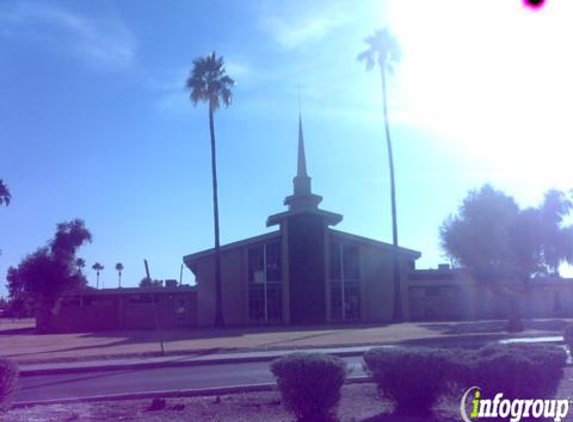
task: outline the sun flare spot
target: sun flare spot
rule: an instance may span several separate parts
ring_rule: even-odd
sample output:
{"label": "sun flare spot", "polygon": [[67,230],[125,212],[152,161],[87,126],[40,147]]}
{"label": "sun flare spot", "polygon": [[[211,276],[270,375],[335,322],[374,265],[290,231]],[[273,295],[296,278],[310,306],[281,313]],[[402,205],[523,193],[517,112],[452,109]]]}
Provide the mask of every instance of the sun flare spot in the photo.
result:
{"label": "sun flare spot", "polygon": [[570,189],[567,172],[572,154],[573,127],[569,122],[569,102],[573,95],[573,63],[568,56],[569,40],[573,38],[573,6],[568,2],[560,2],[544,9],[544,14],[529,13],[516,2],[496,2],[494,6],[485,7],[481,2],[437,1],[433,2],[420,2],[415,13],[402,2],[390,3],[391,28],[399,38],[403,51],[403,63],[397,75],[395,97],[400,99],[393,112],[398,120],[423,127],[437,134],[440,140],[467,156],[482,162],[499,177],[512,179],[526,188],[555,186]]}

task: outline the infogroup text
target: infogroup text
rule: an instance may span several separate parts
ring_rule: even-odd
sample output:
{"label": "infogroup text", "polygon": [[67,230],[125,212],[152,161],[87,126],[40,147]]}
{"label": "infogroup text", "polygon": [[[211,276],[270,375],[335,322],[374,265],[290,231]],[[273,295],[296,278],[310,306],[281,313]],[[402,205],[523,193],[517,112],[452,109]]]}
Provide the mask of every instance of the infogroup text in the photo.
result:
{"label": "infogroup text", "polygon": [[475,386],[468,389],[462,397],[460,408],[462,419],[466,422],[473,422],[477,417],[480,420],[488,418],[506,419],[512,422],[518,422],[523,418],[541,418],[545,419],[552,418],[556,422],[560,422],[568,414],[569,408],[569,399],[512,399],[504,398],[501,392],[496,394],[493,399],[483,398],[481,389]]}

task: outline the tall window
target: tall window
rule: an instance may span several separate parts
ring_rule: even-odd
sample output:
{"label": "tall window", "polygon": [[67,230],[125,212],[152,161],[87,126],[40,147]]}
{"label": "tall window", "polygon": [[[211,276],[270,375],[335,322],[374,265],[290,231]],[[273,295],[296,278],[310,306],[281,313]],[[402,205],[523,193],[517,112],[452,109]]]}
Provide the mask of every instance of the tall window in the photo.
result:
{"label": "tall window", "polygon": [[249,249],[248,254],[249,307],[249,320],[252,322],[278,322],[282,321],[282,284],[281,245],[278,241]]}
{"label": "tall window", "polygon": [[346,321],[353,321],[360,320],[360,259],[358,246],[345,244],[334,241],[330,245],[330,296],[331,306],[330,308],[331,320]]}

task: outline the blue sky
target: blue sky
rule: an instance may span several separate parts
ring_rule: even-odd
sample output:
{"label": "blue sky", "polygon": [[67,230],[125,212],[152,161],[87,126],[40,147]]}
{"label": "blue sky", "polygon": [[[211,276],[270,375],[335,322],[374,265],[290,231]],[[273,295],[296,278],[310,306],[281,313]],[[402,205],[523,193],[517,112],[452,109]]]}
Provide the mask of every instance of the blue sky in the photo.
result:
{"label": "blue sky", "polygon": [[[0,119],[2,156],[0,174],[12,190],[13,202],[0,210],[0,279],[9,267],[53,237],[57,222],[83,217],[95,241],[79,252],[91,266],[96,260],[106,265],[101,277],[106,286],[116,285],[115,262],[124,263],[124,285],[135,285],[144,275],[143,259],[148,258],[153,278],[178,278],[182,255],[212,247],[212,214],[207,108],[191,106],[183,85],[194,58],[214,50],[226,58],[228,73],[237,80],[234,105],[216,113],[222,243],[264,233],[266,216],[284,210],[282,199],[291,192],[295,167],[298,107],[297,86],[301,84],[307,160],[315,192],[324,196],[323,208],[345,215],[338,229],[386,241],[391,239],[388,175],[378,74],[366,72],[354,57],[364,48],[363,37],[387,25],[398,37],[403,49],[403,61],[390,81],[390,112],[394,141],[401,245],[423,252],[417,267],[435,266],[442,261],[437,227],[458,206],[468,190],[490,181],[525,205],[537,204],[548,187],[571,189],[570,168],[573,130],[569,122],[573,67],[569,55],[571,5],[551,1],[538,13],[525,9],[520,0],[483,2],[325,1],[105,1],[4,1],[0,5]],[[184,282],[192,282],[192,274],[185,269]],[[96,283],[92,270],[87,272],[91,285]]]}

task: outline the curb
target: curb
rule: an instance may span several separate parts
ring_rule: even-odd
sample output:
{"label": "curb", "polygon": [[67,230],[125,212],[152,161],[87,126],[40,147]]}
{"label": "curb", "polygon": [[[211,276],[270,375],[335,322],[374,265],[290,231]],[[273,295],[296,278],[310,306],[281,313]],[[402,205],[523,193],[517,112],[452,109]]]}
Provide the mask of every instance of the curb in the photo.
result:
{"label": "curb", "polygon": [[[123,370],[150,369],[166,367],[187,367],[209,365],[244,363],[262,362],[271,361],[291,353],[304,352],[305,349],[287,349],[271,351],[257,356],[249,356],[237,357],[230,353],[223,357],[204,358],[200,357],[193,359],[185,355],[173,356],[173,360],[169,360],[145,362],[123,363],[116,364],[112,363],[96,365],[80,365],[76,366],[29,369],[24,364],[20,369],[20,377],[69,374],[91,372],[101,372]],[[401,345],[408,346],[420,346],[433,345],[437,347],[467,347],[474,344],[476,338],[467,338],[463,341],[449,338],[438,342],[426,339],[409,342]],[[340,357],[349,357],[362,356],[364,352],[373,347],[395,347],[399,344],[388,343],[367,346],[363,346],[363,350],[355,350],[347,351],[341,350],[324,353]],[[490,338],[489,341],[503,340],[507,338]],[[552,344],[564,345],[564,341],[552,342]],[[310,348],[305,351],[316,351],[321,348]]]}
{"label": "curb", "polygon": [[[25,377],[43,375],[54,375],[89,372],[100,372],[120,370],[139,369],[150,369],[164,367],[182,367],[225,364],[261,362],[272,361],[295,351],[280,351],[273,354],[249,357],[227,357],[207,359],[185,360],[162,361],[156,362],[148,362],[113,364],[105,365],[83,366],[56,368],[34,369],[25,369],[25,367],[20,369],[20,377]],[[328,354],[334,355],[340,357],[345,357],[362,356],[369,346],[362,351],[333,352]]]}
{"label": "curb", "polygon": [[[12,408],[21,408],[42,405],[67,404],[95,402],[102,401],[116,401],[146,399],[161,398],[173,398],[188,397],[211,396],[246,393],[270,391],[276,391],[276,383],[261,383],[248,385],[226,386],[201,389],[167,390],[109,395],[90,396],[77,398],[68,398],[44,400],[17,402],[13,403]],[[372,382],[369,376],[359,376],[346,379],[345,384],[359,384]]]}

